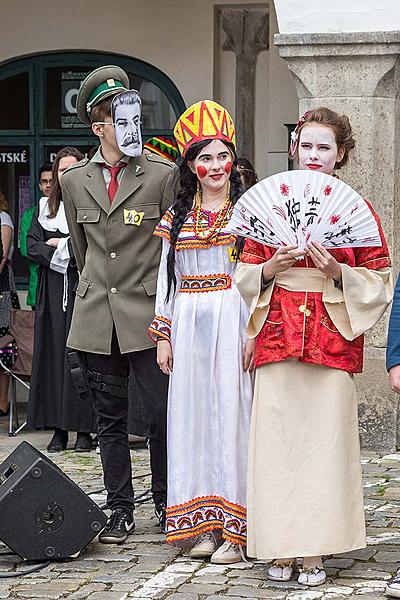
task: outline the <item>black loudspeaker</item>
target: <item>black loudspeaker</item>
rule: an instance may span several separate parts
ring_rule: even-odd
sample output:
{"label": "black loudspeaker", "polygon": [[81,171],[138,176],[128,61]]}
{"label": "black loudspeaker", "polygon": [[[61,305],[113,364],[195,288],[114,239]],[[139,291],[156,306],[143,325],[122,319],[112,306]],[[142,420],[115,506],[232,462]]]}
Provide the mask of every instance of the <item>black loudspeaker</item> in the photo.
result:
{"label": "black loudspeaker", "polygon": [[7,458],[0,466],[0,540],[20,556],[28,560],[47,560],[75,557],[103,529],[107,519],[104,513],[89,496],[85,493],[52,462],[27,442],[22,442]]}

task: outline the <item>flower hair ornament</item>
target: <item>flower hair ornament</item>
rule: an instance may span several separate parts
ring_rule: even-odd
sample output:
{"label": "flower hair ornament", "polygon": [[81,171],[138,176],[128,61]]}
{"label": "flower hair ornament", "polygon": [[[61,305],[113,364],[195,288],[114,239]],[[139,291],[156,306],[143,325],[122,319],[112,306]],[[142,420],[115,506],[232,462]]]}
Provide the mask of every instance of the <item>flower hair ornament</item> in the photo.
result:
{"label": "flower hair ornament", "polygon": [[307,116],[308,116],[310,111],[306,111],[300,119],[298,120],[294,129],[291,133],[291,139],[289,153],[290,158],[294,158],[297,150],[299,137],[299,130],[306,121]]}

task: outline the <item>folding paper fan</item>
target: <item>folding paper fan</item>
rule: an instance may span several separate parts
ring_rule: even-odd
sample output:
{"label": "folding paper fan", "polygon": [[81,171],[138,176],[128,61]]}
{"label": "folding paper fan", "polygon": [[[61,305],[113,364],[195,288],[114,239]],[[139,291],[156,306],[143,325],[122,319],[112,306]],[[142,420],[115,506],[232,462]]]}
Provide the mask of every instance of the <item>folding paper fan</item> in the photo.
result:
{"label": "folding paper fan", "polygon": [[279,247],[283,245],[297,245],[301,251],[308,241],[317,241],[327,248],[346,247],[381,246],[382,244],[377,223],[368,205],[362,197],[349,186],[337,178],[322,173],[305,170],[283,172],[264,179],[245,192],[235,205],[227,230],[231,232],[273,247]]}

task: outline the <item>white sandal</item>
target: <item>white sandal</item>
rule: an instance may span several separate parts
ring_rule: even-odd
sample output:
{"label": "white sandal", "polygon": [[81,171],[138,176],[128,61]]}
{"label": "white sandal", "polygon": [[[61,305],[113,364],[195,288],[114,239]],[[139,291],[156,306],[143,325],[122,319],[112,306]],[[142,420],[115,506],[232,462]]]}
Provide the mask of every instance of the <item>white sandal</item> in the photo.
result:
{"label": "white sandal", "polygon": [[288,581],[291,579],[295,565],[295,561],[290,559],[276,559],[268,569],[268,579],[274,581]]}
{"label": "white sandal", "polygon": [[321,585],[325,583],[327,579],[326,571],[322,568],[316,567],[303,567],[299,568],[300,574],[298,578],[298,583],[307,586],[312,587]]}

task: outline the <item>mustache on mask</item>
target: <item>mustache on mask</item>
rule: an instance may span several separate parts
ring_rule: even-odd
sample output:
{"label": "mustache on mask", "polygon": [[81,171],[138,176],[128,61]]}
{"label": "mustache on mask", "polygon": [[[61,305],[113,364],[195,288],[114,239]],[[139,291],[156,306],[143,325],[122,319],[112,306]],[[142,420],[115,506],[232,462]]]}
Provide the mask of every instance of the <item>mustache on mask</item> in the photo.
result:
{"label": "mustache on mask", "polygon": [[139,143],[139,137],[137,136],[130,136],[123,140],[121,145],[124,147],[130,146],[130,145]]}

